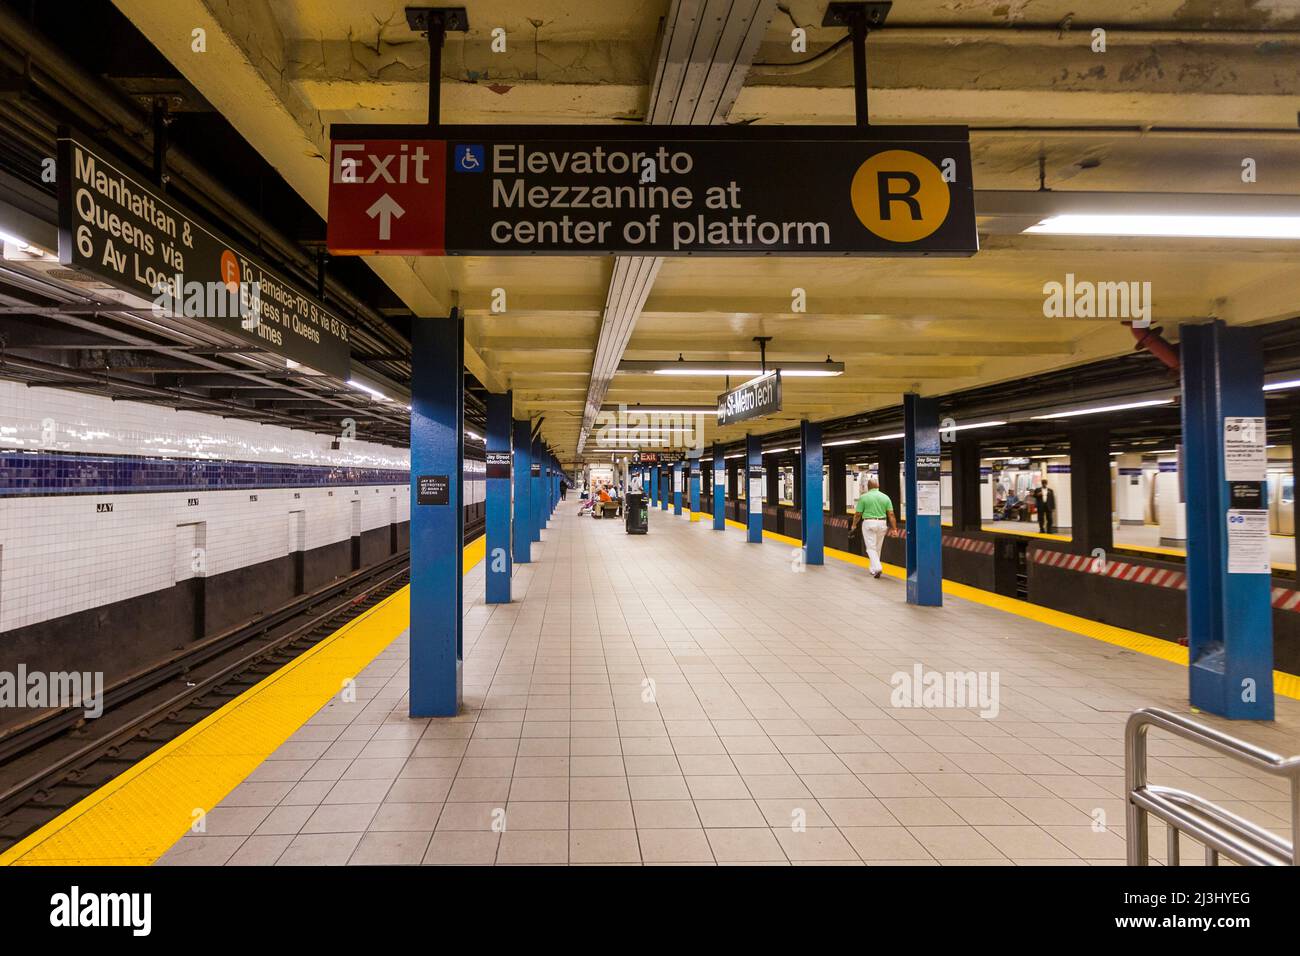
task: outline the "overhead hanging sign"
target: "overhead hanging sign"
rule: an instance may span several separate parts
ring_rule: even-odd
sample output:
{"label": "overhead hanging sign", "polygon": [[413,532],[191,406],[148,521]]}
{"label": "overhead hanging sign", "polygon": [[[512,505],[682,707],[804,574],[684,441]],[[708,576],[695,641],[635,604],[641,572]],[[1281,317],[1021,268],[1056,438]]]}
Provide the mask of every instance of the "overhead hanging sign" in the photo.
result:
{"label": "overhead hanging sign", "polygon": [[648,465],[658,465],[675,463],[684,460],[686,453],[679,451],[644,451],[632,453],[631,464]]}
{"label": "overhead hanging sign", "polygon": [[771,127],[413,126],[336,125],[332,128],[327,248],[335,254],[449,255],[757,255],[968,256],[978,251],[968,133],[966,127]]}
{"label": "overhead hanging sign", "polygon": [[779,371],[773,371],[750,380],[717,397],[717,425],[723,426],[767,415],[782,410],[781,376]]}
{"label": "overhead hanging sign", "polygon": [[144,183],[108,153],[77,134],[61,133],[58,142],[59,260],[148,302],[163,315],[185,317],[211,324],[271,353],[346,381],[350,375],[348,326],[315,298],[303,292],[253,254],[207,228],[203,221]]}

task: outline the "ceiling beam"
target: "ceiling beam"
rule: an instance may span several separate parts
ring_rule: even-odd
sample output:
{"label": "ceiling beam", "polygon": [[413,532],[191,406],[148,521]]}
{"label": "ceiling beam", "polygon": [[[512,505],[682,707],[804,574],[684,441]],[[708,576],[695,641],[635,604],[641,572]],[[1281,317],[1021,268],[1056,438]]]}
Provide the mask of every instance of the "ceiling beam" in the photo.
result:
{"label": "ceiling beam", "polygon": [[[665,20],[651,82],[645,122],[656,125],[710,125],[727,120],[776,6],[776,0],[672,0]],[[637,323],[637,319],[663,262],[662,257],[619,257],[615,259],[594,359],[582,426],[575,449],[579,455]]]}

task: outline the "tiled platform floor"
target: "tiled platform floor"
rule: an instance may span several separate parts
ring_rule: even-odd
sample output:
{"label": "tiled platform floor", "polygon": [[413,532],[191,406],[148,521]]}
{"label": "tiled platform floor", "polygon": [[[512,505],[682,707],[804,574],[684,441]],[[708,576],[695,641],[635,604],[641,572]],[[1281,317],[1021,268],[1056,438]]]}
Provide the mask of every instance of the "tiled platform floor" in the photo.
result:
{"label": "tiled platform floor", "polygon": [[[465,711],[453,720],[410,720],[405,713],[407,641],[399,638],[361,675],[358,703],[329,703],[207,816],[207,833],[183,837],[159,862],[166,864],[885,863],[934,864],[1123,863],[1122,728],[1129,711],[1148,704],[1185,711],[1186,669],[955,598],[939,610],[907,607],[901,582],[834,561],[800,573],[787,544],[746,545],[741,533],[652,512],[649,536],[626,536],[621,522],[578,519],[573,500],[564,503],[531,564],[518,567],[512,605],[484,606],[481,570],[467,578]],[[1236,764],[1155,737],[1151,780],[1186,787],[1287,834],[1287,795],[1278,781],[1244,773]],[[1001,711],[988,720],[972,709],[891,707],[891,675],[926,670],[996,672]],[[1300,752],[1300,703],[1280,698],[1276,725],[1232,725],[1232,730],[1277,751]],[[1154,825],[1150,846],[1163,856],[1164,831]],[[1184,860],[1199,861],[1200,848],[1187,842]]]}

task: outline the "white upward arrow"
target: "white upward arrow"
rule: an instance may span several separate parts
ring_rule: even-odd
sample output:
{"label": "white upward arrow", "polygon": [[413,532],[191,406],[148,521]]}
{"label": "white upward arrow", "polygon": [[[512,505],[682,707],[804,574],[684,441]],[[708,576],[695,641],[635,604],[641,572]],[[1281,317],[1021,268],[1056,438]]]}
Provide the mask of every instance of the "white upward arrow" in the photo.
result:
{"label": "white upward arrow", "polygon": [[389,240],[391,235],[391,222],[393,218],[401,218],[404,214],[404,210],[389,194],[385,193],[368,208],[366,212],[371,219],[378,217],[379,221],[379,240],[384,241]]}

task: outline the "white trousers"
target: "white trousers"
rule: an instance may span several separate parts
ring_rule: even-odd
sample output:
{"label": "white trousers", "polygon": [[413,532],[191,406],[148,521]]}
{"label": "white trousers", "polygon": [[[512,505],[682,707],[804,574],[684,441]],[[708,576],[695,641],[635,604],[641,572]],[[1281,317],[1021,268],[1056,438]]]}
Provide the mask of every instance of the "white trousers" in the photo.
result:
{"label": "white trousers", "polygon": [[864,547],[870,562],[870,570],[874,573],[882,570],[880,555],[881,549],[886,533],[888,522],[884,519],[867,519],[862,522],[862,528]]}

